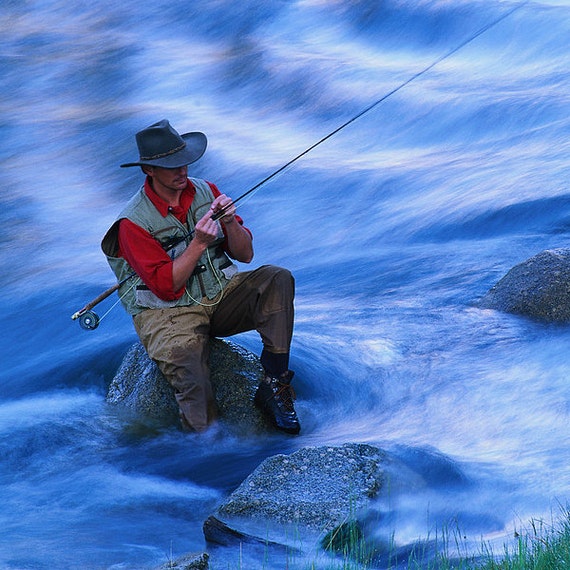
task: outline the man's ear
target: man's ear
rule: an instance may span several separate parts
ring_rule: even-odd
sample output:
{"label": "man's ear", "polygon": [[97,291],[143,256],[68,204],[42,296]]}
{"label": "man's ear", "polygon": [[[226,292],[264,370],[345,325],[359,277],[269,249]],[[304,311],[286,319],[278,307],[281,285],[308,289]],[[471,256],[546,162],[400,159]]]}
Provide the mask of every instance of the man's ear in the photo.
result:
{"label": "man's ear", "polygon": [[151,176],[153,172],[153,167],[151,166],[145,165],[141,165],[141,169],[144,174]]}

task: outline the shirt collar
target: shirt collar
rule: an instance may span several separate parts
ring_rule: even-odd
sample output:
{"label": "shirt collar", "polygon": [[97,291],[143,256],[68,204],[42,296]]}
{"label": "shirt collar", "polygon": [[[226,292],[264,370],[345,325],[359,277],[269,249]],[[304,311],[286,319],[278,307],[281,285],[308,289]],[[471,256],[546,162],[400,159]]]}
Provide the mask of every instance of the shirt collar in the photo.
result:
{"label": "shirt collar", "polygon": [[[151,186],[149,177],[147,176],[144,185],[144,190],[147,196],[162,216],[165,217],[169,214],[171,210],[169,204],[154,192]],[[195,189],[192,183],[188,179],[186,188],[183,191],[180,198],[180,208],[187,211],[191,204],[195,195]]]}

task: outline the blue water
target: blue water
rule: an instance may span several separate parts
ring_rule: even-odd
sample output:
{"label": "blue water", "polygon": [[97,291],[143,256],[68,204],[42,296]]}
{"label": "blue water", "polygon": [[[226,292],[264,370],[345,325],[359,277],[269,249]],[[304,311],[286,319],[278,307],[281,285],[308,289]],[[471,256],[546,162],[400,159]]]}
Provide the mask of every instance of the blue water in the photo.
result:
{"label": "blue water", "polygon": [[[514,265],[547,248],[570,247],[569,151],[570,9],[564,1],[309,0],[275,1],[74,2],[39,0],[28,2],[4,1],[0,18],[0,97],[1,220],[0,330],[3,337],[0,385],[0,569],[150,569],[187,552],[210,550],[212,568],[256,567],[236,549],[206,547],[201,523],[266,456],[315,445],[368,442],[392,451],[409,470],[370,511],[378,540],[393,537],[396,547],[434,536],[444,528],[457,528],[472,549],[483,540],[501,545],[532,518],[550,521],[567,502],[570,491],[569,384],[569,330],[477,308],[477,300]],[[343,123],[392,92],[373,109],[307,154],[241,204],[239,211],[255,235],[255,266],[271,262],[291,268],[297,279],[296,324],[292,358],[303,431],[298,438],[274,435],[237,439],[217,430],[200,437],[169,430],[152,434],[136,431],[105,404],[106,388],[135,334],[129,319],[111,297],[97,309],[102,321],[97,331],[85,332],[69,316],[114,282],[98,245],[121,206],[142,182],[140,171],[117,166],[136,157],[134,132],[165,117],[182,132],[201,129],[209,136],[209,151],[190,173],[216,182],[225,193],[237,197]],[[259,352],[259,339],[248,333],[234,340]],[[289,568],[305,568],[317,555],[286,560]],[[256,566],[284,569],[285,561],[276,557]]]}

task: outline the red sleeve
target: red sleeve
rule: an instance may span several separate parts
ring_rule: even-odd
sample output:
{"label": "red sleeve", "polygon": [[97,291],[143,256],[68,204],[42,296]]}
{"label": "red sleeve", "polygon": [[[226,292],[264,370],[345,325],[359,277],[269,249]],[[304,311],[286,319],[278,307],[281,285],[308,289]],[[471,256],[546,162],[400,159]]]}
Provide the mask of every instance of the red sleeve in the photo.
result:
{"label": "red sleeve", "polygon": [[158,241],[145,230],[127,219],[122,219],[119,226],[119,250],[118,255],[124,258],[131,266],[153,293],[163,300],[173,300],[181,297],[184,292],[184,287],[177,291],[173,291],[172,268],[172,261]]}
{"label": "red sleeve", "polygon": [[[148,232],[124,217],[120,222],[118,235],[119,245],[118,256],[123,257],[140,277],[145,284],[155,295],[164,300],[174,300],[180,298],[184,293],[184,287],[177,291],[173,291],[172,266],[172,261],[159,242]],[[214,184],[209,183],[215,198],[222,194]],[[243,220],[236,214],[236,220],[243,226]],[[226,244],[224,248],[231,257],[231,253],[227,248]],[[225,231],[224,224],[221,228]],[[244,228],[251,234],[249,229]]]}

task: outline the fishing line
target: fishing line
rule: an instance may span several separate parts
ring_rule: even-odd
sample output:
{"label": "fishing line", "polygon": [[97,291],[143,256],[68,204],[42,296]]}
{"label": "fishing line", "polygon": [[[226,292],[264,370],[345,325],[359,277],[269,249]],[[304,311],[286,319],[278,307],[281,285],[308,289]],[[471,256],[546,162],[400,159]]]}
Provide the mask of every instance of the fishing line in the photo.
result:
{"label": "fishing line", "polygon": [[[466,39],[378,99],[332,131],[313,144],[235,199],[227,206],[214,213],[211,218],[216,221],[223,217],[230,208],[254,193],[266,184],[320,145],[368,113],[392,96],[468,45],[480,36],[507,18],[530,2],[530,0],[526,0],[507,11],[496,19],[482,27]],[[79,319],[82,328],[92,330],[98,326],[100,319],[91,309],[114,292],[118,290],[121,285],[137,274],[133,273],[115,285],[104,292],[71,316],[72,320]],[[188,235],[183,237],[180,241],[190,238],[195,232],[191,231]],[[116,302],[104,316],[117,304]]]}
{"label": "fishing line", "polygon": [[205,307],[212,307],[217,305],[221,302],[224,297],[224,290],[222,282],[220,278],[213,265],[209,251],[207,247],[206,254],[207,260],[212,272],[216,279],[220,288],[219,297],[218,299],[211,303],[204,303],[200,301],[193,298],[190,292],[186,286],[185,290],[191,300],[198,305]]}
{"label": "fishing line", "polygon": [[[297,161],[301,158],[357,120],[414,81],[424,75],[433,68],[465,47],[477,38],[524,6],[530,2],[530,0],[526,0],[500,16],[495,20],[481,28],[468,38],[399,85],[387,93],[341,125],[313,144],[237,198],[232,203],[236,204],[247,196],[253,193]],[[224,208],[215,214],[212,219],[216,220],[223,216]]]}
{"label": "fishing line", "polygon": [[138,274],[133,273],[122,279],[122,280],[118,283],[104,292],[84,307],[72,315],[72,320],[79,319],[80,327],[86,330],[93,330],[98,327],[101,322],[141,280],[135,280],[124,293],[120,295],[113,305],[100,317],[96,313],[91,310],[94,306],[98,304],[120,288],[125,283]]}
{"label": "fishing line", "polygon": [[113,304],[99,319],[99,321],[101,321],[113,310],[115,306],[119,304],[124,297],[137,285],[137,281],[135,280],[131,286],[121,295],[119,297]]}

